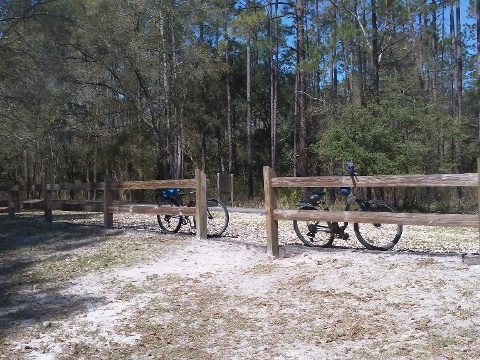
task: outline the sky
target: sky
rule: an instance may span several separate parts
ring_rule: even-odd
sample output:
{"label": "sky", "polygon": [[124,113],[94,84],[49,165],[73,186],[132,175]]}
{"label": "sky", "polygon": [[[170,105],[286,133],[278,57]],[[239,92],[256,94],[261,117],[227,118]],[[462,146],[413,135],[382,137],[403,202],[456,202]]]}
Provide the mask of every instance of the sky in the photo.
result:
{"label": "sky", "polygon": [[475,23],[475,19],[469,18],[467,16],[468,11],[469,3],[470,0],[460,0],[461,14],[461,22],[464,23]]}

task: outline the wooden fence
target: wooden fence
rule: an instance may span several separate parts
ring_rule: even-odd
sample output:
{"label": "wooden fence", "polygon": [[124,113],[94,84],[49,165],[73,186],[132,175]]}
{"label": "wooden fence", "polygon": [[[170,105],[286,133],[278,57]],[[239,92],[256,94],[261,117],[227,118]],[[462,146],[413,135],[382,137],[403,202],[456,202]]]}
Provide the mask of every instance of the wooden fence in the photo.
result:
{"label": "wooden fence", "polygon": [[[196,238],[206,239],[206,197],[206,175],[198,169],[195,172],[195,179],[113,182],[106,178],[104,182],[96,183],[78,183],[56,184],[52,181],[39,185],[28,186],[14,185],[7,185],[8,199],[8,211],[10,220],[15,217],[15,210],[21,207],[28,207],[34,209],[43,209],[45,213],[45,221],[52,221],[52,210],[91,212],[103,212],[105,229],[113,229],[113,214],[120,213],[163,215],[161,214],[196,216]],[[195,189],[196,193],[196,207],[161,207],[154,204],[127,204],[113,203],[113,191],[124,190],[135,190],[162,189],[164,188]],[[52,201],[51,196],[52,191],[74,191],[77,190],[99,190],[104,192],[103,202],[90,201],[78,203],[66,201]],[[41,188],[43,199],[27,202],[16,197],[17,193],[21,191],[39,192]]]}
{"label": "wooden fence", "polygon": [[[278,197],[278,188],[298,187],[302,188],[315,187],[352,187],[351,177],[328,176],[310,177],[276,177],[271,167],[265,166],[263,170],[264,182],[267,240],[267,251],[270,255],[279,256],[278,229],[278,220],[326,221],[364,223],[383,223],[413,225],[440,226],[480,227],[480,215],[453,214],[383,213],[347,211],[325,211],[285,210],[277,209]],[[357,187],[364,187],[478,187],[480,174],[480,173],[456,174],[421,175],[387,176],[358,176]],[[480,158],[477,165],[480,169]],[[478,202],[480,208],[480,193]]]}

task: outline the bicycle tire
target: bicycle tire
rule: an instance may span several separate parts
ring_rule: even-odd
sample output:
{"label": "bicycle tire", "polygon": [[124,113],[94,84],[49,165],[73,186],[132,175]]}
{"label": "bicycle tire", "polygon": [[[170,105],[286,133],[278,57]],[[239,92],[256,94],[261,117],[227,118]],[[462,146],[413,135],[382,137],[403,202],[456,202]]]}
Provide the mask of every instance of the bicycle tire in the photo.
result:
{"label": "bicycle tire", "polygon": [[[403,231],[403,226],[399,224],[384,224],[354,223],[354,228],[355,234],[360,243],[366,248],[370,250],[378,250],[385,251],[393,248],[399,241]],[[398,212],[394,206],[382,200],[370,200],[368,203],[368,209],[362,211],[377,212]]]}
{"label": "bicycle tire", "polygon": [[[182,225],[183,219],[183,215],[157,215],[157,220],[161,229],[165,232],[171,234],[177,233]],[[160,201],[158,205],[161,206],[167,206],[178,207],[179,205],[175,199],[171,198],[165,198]]]}
{"label": "bicycle tire", "polygon": [[227,228],[229,223],[229,215],[228,211],[226,207],[220,200],[212,198],[208,198],[207,201],[207,237],[211,238],[214,237],[221,237]]}
{"label": "bicycle tire", "polygon": [[[321,247],[325,248],[330,247],[333,243],[335,234],[331,231],[332,227],[332,223],[326,222],[293,220],[293,225],[295,232],[297,236],[306,246],[315,247]],[[315,209],[304,207],[299,210],[315,210]]]}

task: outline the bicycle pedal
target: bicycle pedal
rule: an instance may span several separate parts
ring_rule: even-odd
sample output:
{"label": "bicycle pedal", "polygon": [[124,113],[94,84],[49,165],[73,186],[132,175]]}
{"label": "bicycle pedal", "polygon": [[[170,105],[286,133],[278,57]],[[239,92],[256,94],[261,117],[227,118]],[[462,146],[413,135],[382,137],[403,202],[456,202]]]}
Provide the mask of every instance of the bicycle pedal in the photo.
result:
{"label": "bicycle pedal", "polygon": [[344,233],[342,237],[343,240],[348,240],[349,238],[349,234],[348,233]]}

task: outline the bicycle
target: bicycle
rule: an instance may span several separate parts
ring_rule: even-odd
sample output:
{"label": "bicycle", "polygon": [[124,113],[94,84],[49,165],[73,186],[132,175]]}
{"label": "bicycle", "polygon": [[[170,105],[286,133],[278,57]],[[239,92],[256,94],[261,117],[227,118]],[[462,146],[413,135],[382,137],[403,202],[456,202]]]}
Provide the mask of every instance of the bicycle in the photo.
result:
{"label": "bicycle", "polygon": [[[345,231],[349,223],[344,221],[343,226],[337,222],[303,221],[294,220],[293,225],[297,236],[306,246],[330,247],[336,238],[347,240],[350,235]],[[354,223],[353,226],[356,237],[361,244],[366,248],[370,250],[388,250],[394,247],[400,239],[403,229],[403,225],[391,224],[382,224]],[[354,170],[354,164],[347,161],[348,171],[347,175],[351,177],[353,183],[353,187],[344,187],[340,188],[340,192],[346,199],[344,211],[390,212],[396,213],[397,211],[395,207],[383,200],[374,199],[372,200],[364,200],[358,197],[356,193],[357,175]],[[320,209],[326,211],[330,211],[326,199],[326,191],[323,189],[313,191],[307,195],[307,199],[298,203],[300,210],[316,210]]]}
{"label": "bicycle", "polygon": [[[207,237],[221,237],[228,226],[229,220],[229,214],[227,208],[220,200],[213,198],[207,198]],[[170,234],[177,233],[183,225],[190,225],[190,233],[195,234],[196,226],[195,218],[193,217],[182,215],[157,215],[157,220],[161,229],[165,232]],[[157,205],[162,206],[171,206],[176,207],[183,206],[182,196],[195,194],[195,191],[185,193],[180,191],[179,189],[164,189],[161,193],[161,198]],[[197,202],[193,199],[187,203],[186,207],[195,207]]]}

